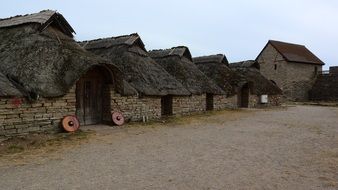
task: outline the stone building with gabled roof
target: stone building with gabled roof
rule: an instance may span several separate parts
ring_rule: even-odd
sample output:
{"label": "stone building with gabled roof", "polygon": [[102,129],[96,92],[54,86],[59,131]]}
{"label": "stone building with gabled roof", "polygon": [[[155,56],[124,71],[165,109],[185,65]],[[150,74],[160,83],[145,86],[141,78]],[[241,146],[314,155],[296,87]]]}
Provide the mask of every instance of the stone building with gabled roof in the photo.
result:
{"label": "stone building with gabled roof", "polygon": [[309,98],[309,91],[312,87],[316,78],[317,73],[321,71],[324,64],[319,58],[303,45],[294,44],[283,42],[278,41],[270,40],[263,49],[257,57],[256,60],[260,65],[260,70],[262,74],[270,80],[277,84],[283,91],[284,96],[287,100],[296,101],[307,101]]}

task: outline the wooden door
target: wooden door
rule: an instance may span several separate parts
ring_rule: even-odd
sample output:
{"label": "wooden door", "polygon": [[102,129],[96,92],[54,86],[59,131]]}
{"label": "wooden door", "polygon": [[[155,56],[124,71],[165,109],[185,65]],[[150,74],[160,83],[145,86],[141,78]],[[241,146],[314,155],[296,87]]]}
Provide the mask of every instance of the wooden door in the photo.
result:
{"label": "wooden door", "polygon": [[80,124],[85,125],[89,125],[101,123],[103,114],[102,103],[103,85],[104,81],[102,75],[100,75],[99,71],[95,70],[90,70],[82,77],[81,77],[77,83],[76,89],[77,103],[77,117],[79,118]]}
{"label": "wooden door", "polygon": [[161,114],[164,116],[168,116],[173,114],[173,100],[172,96],[168,95],[167,96],[163,96],[161,99]]}
{"label": "wooden door", "polygon": [[246,84],[242,87],[241,92],[240,103],[240,107],[247,108],[248,108],[249,104],[249,96],[250,92],[249,90],[249,86],[250,85]]}
{"label": "wooden door", "polygon": [[207,94],[206,97],[206,110],[209,111],[213,110],[214,109],[214,105],[213,94]]}

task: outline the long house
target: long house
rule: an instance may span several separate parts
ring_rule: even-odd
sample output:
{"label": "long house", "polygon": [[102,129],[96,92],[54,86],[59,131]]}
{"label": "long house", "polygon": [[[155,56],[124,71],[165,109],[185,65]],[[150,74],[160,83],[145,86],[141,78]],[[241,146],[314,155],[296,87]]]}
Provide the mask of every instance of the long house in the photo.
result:
{"label": "long house", "polygon": [[[63,124],[62,120],[67,116],[71,116],[79,121],[79,125],[112,124],[112,113],[121,112],[127,121],[140,121],[146,119],[159,119],[165,116],[179,115],[188,115],[194,113],[202,113],[208,110],[220,110],[228,108],[244,107],[243,100],[243,89],[246,85],[256,96],[267,94],[271,95],[270,90],[277,94],[280,88],[273,86],[266,89],[254,83],[257,79],[261,84],[266,84],[265,80],[251,76],[258,76],[259,71],[252,71],[251,66],[248,70],[255,75],[243,73],[241,68],[231,70],[225,56],[192,59],[191,53],[187,47],[182,46],[164,50],[147,51],[143,42],[138,34],[133,34],[79,42],[74,41],[75,31],[63,16],[56,11],[47,10],[37,13],[12,17],[0,20],[0,135],[13,135],[41,131],[58,131]],[[206,68],[207,60],[216,63],[217,67]]]}
{"label": "long house", "polygon": [[[255,61],[247,61],[229,64],[229,63],[225,55],[221,54],[217,54],[215,55],[211,55],[198,57],[194,58],[194,62],[198,67],[202,71],[208,76],[210,76],[221,88],[225,89],[229,89],[229,85],[232,90],[228,92],[228,105],[235,107],[257,107],[276,106],[281,103],[280,97],[282,93],[280,89],[274,84],[263,76],[260,72],[260,68],[259,64]],[[266,98],[266,102],[262,101],[262,96]]]}
{"label": "long house", "polygon": [[203,73],[199,70],[197,66],[193,63],[192,57],[190,51],[187,47],[183,46],[179,46],[168,49],[154,50],[149,52],[150,56],[154,59],[168,72],[175,77],[178,81],[182,83],[185,88],[192,94],[190,97],[186,97],[178,96],[172,97],[173,101],[173,113],[176,114],[183,115],[188,114],[192,112],[201,112],[207,110],[213,110],[217,106],[218,102],[214,102],[214,96],[222,96],[226,97],[226,92],[220,88],[210,79]]}
{"label": "long house", "polygon": [[123,73],[113,64],[81,48],[73,38],[74,31],[62,15],[54,11],[47,11],[0,20],[0,77],[1,81],[0,94],[0,135],[7,135],[20,134],[35,131],[42,131],[59,129],[62,118],[68,115],[77,115],[83,124],[91,124],[111,121],[111,117],[104,117],[110,114],[110,110],[104,110],[103,107],[110,107],[109,102],[103,100],[102,89],[111,84],[115,91],[123,95],[132,95],[138,92],[123,79]]}
{"label": "long house", "polygon": [[138,34],[127,35],[87,41],[79,43],[82,47],[91,52],[114,63],[124,74],[124,78],[137,92],[138,96],[122,96],[115,93],[113,88],[105,89],[109,92],[112,108],[116,110],[122,111],[127,118],[133,121],[138,121],[145,117],[152,119],[159,119],[163,115],[165,115],[165,106],[163,106],[161,102],[169,96],[183,96],[188,97],[191,93],[178,81],[157,63],[150,57],[145,47],[143,42]]}

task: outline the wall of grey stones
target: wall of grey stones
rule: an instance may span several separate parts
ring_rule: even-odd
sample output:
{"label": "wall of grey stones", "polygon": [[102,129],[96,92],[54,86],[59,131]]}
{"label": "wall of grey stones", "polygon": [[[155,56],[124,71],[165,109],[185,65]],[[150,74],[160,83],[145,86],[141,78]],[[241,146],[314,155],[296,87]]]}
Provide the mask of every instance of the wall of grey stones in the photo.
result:
{"label": "wall of grey stones", "polygon": [[24,98],[6,98],[0,97],[0,135],[10,136],[14,135],[23,134],[31,132],[39,132],[44,131],[55,130],[60,129],[60,123],[62,118],[67,115],[75,115],[76,109],[76,105],[75,86],[64,96],[59,98],[42,98],[35,102],[29,102]]}
{"label": "wall of grey stones", "polygon": [[206,111],[206,94],[202,94],[202,95],[180,96],[173,96],[173,115],[180,116],[185,115],[189,115],[193,113],[201,113],[205,111]]}
{"label": "wall of grey stones", "polygon": [[237,108],[238,108],[238,102],[237,95],[232,96],[220,95],[214,95],[214,110],[234,109]]}

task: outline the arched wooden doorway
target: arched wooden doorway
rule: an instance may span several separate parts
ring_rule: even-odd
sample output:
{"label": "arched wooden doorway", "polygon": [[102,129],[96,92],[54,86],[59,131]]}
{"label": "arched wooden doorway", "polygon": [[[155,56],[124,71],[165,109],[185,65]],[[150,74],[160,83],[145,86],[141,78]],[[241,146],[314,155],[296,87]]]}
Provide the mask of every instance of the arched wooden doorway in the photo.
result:
{"label": "arched wooden doorway", "polygon": [[242,86],[240,93],[239,104],[240,107],[244,108],[248,108],[249,104],[249,98],[250,90],[249,85],[247,82],[246,84]]}
{"label": "arched wooden doorway", "polygon": [[[78,81],[76,85],[76,114],[79,120],[81,125],[89,125],[102,123],[103,119],[104,112],[111,112],[110,111],[110,94],[104,92],[104,88],[111,83],[111,78],[109,72],[104,68],[98,67],[94,67],[86,72]],[[107,108],[108,106],[108,110],[103,108]],[[109,114],[111,113],[104,113]]]}

